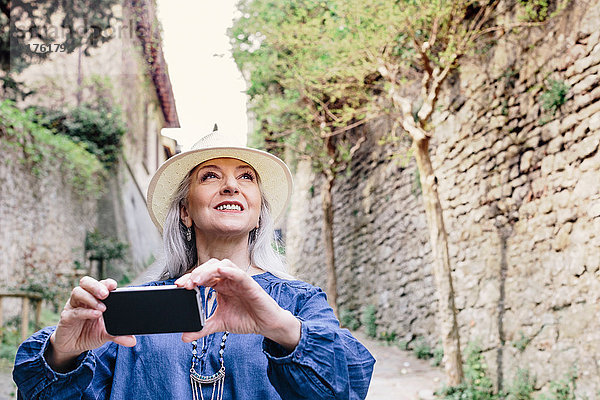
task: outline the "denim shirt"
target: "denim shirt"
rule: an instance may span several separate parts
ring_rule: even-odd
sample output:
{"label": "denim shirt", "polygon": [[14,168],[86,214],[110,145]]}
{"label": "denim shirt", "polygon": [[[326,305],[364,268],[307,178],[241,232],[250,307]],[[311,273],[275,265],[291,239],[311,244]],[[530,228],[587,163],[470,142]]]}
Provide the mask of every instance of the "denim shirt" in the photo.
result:
{"label": "denim shirt", "polygon": [[[347,329],[341,329],[321,289],[300,281],[284,280],[267,272],[253,277],[279,305],[293,314],[301,321],[301,338],[295,349],[290,353],[273,341],[256,334],[229,334],[224,354],[225,375],[223,399],[365,399],[375,361],[367,349],[356,340]],[[182,342],[180,333],[137,336],[137,344],[130,348],[109,342],[98,348],[79,355],[76,369],[64,374],[52,371],[43,355],[55,327],[50,327],[35,333],[20,346],[16,356],[13,378],[19,389],[21,399],[192,399],[190,376],[192,344]],[[205,343],[206,353],[201,352],[202,340],[198,341],[201,375],[211,375],[219,370],[219,349],[222,333],[208,335]],[[203,385],[204,398],[211,398],[213,385]],[[172,284],[173,280],[148,283],[152,285]]]}

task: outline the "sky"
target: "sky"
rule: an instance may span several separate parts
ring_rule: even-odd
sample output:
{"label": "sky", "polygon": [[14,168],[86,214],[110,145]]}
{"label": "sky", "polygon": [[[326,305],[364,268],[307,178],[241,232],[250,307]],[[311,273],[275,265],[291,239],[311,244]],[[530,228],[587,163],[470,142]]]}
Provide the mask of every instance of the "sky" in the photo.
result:
{"label": "sky", "polygon": [[220,132],[237,135],[244,144],[248,128],[246,112],[246,85],[231,55],[229,39],[226,35],[227,28],[231,26],[234,16],[236,0],[220,0],[216,1],[200,0],[157,0],[158,16],[163,28],[163,48],[172,85],[181,129],[163,129],[162,134],[176,139],[184,151],[200,138],[211,132],[216,122]]}

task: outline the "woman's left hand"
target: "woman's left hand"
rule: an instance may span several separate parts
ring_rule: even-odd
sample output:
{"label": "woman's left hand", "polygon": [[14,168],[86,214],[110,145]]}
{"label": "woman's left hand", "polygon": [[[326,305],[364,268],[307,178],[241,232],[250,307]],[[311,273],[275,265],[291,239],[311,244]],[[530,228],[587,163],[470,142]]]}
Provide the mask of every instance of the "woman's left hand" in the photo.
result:
{"label": "woman's left hand", "polygon": [[262,335],[278,343],[288,350],[293,350],[299,342],[301,325],[299,320],[288,311],[280,307],[272,297],[268,295],[258,283],[249,275],[236,266],[229,260],[225,259],[221,260],[211,259],[175,281],[175,285],[191,289],[199,285],[214,288],[217,293],[217,308],[213,315],[207,319],[204,328],[198,332],[183,333],[182,338],[187,343],[216,332],[228,331],[232,333],[248,334],[253,333]]}

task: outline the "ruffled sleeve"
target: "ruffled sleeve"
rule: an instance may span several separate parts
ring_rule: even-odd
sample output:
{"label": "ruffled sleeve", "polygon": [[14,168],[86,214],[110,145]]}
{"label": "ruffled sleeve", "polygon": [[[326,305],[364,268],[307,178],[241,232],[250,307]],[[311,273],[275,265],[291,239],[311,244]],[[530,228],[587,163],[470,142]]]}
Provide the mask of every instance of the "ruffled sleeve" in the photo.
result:
{"label": "ruffled sleeve", "polygon": [[375,360],[364,346],[354,338],[348,330],[340,328],[332,309],[328,304],[323,291],[311,286],[308,290],[303,288],[288,307],[302,323],[300,342],[291,353],[287,352],[280,345],[266,338],[263,342],[263,350],[268,359],[268,378],[283,399],[365,399],[372,373]]}
{"label": "ruffled sleeve", "polygon": [[[107,398],[110,391],[114,361],[115,346],[108,343],[96,350],[83,353],[76,360],[77,368],[67,373],[59,373],[53,370],[47,363],[44,356],[50,338],[56,327],[50,327],[37,332],[21,344],[16,355],[13,378],[19,389],[20,399],[98,399]],[[94,386],[90,385],[94,379]]]}

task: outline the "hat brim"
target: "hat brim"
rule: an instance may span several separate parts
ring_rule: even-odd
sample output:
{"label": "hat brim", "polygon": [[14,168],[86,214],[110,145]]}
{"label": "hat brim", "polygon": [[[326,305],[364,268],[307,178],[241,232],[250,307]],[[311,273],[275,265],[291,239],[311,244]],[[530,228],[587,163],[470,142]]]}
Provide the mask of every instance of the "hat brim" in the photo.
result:
{"label": "hat brim", "polygon": [[181,153],[165,161],[155,173],[149,185],[147,195],[147,206],[151,219],[161,232],[174,194],[182,181],[192,169],[208,160],[219,158],[233,158],[238,159],[252,166],[259,176],[263,193],[271,208],[271,214],[276,222],[285,212],[292,193],[292,177],[289,169],[283,161],[274,155],[260,150],[244,147],[232,147],[228,146],[194,150]]}

